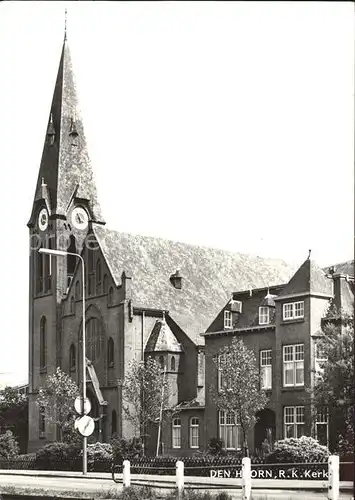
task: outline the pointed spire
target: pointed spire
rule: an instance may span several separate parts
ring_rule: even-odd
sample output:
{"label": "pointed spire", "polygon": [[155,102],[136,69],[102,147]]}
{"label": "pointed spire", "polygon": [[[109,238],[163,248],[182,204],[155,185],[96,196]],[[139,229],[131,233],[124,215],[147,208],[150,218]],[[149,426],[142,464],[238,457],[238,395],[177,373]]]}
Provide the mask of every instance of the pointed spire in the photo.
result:
{"label": "pointed spire", "polygon": [[[95,184],[94,175],[89,156],[82,119],[79,107],[75,81],[68,43],[64,41],[54,90],[47,131],[49,135],[44,145],[31,218],[28,224],[30,227],[34,224],[37,207],[37,203],[42,198],[41,185],[41,178],[45,178],[53,216],[65,217],[74,196],[86,201],[92,222],[104,224]],[[76,188],[80,180],[80,187]]]}

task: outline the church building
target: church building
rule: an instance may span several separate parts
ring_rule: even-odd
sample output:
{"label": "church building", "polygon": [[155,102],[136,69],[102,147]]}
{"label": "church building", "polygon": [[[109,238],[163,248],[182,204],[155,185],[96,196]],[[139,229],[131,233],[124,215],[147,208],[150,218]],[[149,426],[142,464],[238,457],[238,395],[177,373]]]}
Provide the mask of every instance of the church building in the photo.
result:
{"label": "church building", "polygon": [[[180,407],[180,414],[169,431],[162,434],[163,449],[167,452],[201,447],[200,434],[207,443],[208,433],[204,423],[206,380],[211,372],[205,367],[206,346],[212,344],[212,330],[226,330],[213,322],[229,302],[235,290],[265,289],[281,283],[288,283],[296,269],[280,260],[262,258],[156,238],[129,234],[107,228],[101,209],[82,121],[68,43],[65,37],[60,58],[59,67],[44,137],[44,144],[31,215],[28,223],[30,239],[29,284],[29,453],[58,438],[56,428],[43,419],[36,403],[37,390],[45,384],[47,376],[54,373],[57,367],[69,374],[80,388],[82,381],[82,299],[85,292],[86,356],[88,360],[87,392],[92,404],[91,416],[96,419],[95,438],[107,442],[114,433],[126,438],[132,437],[132,430],[122,411],[122,395],[118,380],[123,379],[133,358],[144,359],[145,355],[153,356],[164,366],[171,386],[173,402]],[[74,255],[57,256],[39,253],[41,247],[81,255],[85,264],[84,289],[82,275],[83,267],[79,258]],[[280,304],[279,290],[270,288],[272,297],[266,305]],[[208,406],[208,424],[218,433],[216,422],[210,422],[212,411]],[[232,319],[228,330],[236,329]],[[191,429],[185,434],[181,429]]]}

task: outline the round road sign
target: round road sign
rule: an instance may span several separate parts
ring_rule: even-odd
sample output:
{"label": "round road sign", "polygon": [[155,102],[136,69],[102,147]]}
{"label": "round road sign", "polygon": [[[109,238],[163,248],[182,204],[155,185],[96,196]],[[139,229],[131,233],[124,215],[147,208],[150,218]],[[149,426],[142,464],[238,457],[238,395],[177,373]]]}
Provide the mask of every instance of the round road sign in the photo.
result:
{"label": "round road sign", "polygon": [[84,403],[84,409],[83,406],[83,398],[82,396],[78,396],[75,400],[74,403],[74,407],[77,413],[83,415],[81,414],[87,415],[91,410],[91,403],[89,399],[87,398],[85,398]]}
{"label": "round road sign", "polygon": [[77,427],[81,435],[87,437],[91,435],[94,432],[95,426],[94,420],[90,417],[86,415],[82,417],[81,417],[77,424]]}

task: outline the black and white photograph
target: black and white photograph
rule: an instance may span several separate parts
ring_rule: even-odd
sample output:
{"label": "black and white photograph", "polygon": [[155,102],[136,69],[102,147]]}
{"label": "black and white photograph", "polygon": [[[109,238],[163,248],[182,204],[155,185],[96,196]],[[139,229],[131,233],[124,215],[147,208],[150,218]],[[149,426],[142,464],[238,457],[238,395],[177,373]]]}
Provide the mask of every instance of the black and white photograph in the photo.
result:
{"label": "black and white photograph", "polygon": [[189,500],[354,499],[354,12],[352,2],[240,1],[117,1],[4,1],[0,3],[0,76],[1,260],[2,267],[0,373],[0,500],[49,499]]}

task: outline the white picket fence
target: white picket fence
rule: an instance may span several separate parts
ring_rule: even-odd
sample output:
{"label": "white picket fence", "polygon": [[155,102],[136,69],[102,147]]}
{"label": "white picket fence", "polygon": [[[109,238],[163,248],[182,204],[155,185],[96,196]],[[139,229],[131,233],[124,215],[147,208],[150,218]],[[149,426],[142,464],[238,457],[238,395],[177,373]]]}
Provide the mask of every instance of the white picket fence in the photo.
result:
{"label": "white picket fence", "polygon": [[[339,456],[333,455],[328,458],[328,492],[327,496],[328,500],[339,500]],[[242,459],[242,500],[251,500],[252,492],[251,459],[246,457]],[[184,470],[184,463],[181,461],[176,461],[176,486],[180,497],[183,494],[185,481]],[[123,462],[123,487],[129,487],[131,484],[131,467],[129,459]]]}

